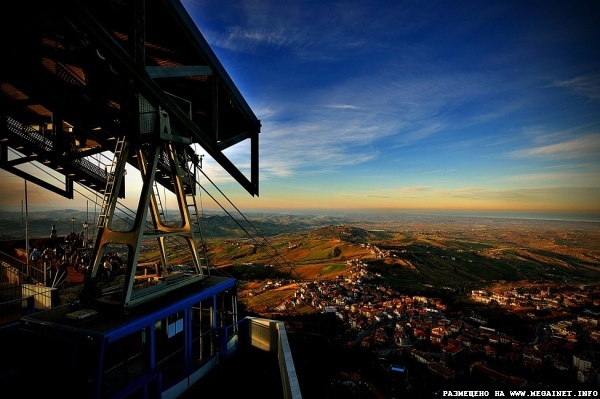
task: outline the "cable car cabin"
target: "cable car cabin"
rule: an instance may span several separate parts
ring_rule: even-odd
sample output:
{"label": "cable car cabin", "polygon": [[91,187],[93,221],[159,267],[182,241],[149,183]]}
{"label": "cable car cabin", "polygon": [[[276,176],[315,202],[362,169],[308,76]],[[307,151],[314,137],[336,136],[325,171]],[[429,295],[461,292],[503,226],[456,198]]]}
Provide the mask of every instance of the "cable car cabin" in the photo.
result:
{"label": "cable car cabin", "polygon": [[34,393],[47,396],[53,394],[64,397],[99,398],[175,398],[180,396],[220,362],[234,353],[240,343],[237,319],[237,300],[235,279],[217,276],[211,276],[169,292],[164,296],[124,312],[101,304],[81,306],[65,305],[27,316],[22,319],[19,333],[25,345],[24,352],[20,358],[22,375],[14,381],[17,388],[29,396]]}

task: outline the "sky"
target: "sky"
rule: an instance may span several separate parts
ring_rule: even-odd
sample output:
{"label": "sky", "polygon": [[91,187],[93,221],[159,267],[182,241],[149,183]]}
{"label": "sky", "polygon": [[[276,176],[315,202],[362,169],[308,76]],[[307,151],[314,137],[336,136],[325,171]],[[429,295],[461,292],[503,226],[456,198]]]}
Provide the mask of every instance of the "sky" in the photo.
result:
{"label": "sky", "polygon": [[[259,196],[251,196],[207,158],[205,166],[208,175],[239,209],[288,211],[358,209],[489,213],[564,214],[600,221],[600,1],[435,1],[227,0],[181,0],[187,10],[261,123]],[[225,152],[236,164],[246,164],[248,149],[243,143]]]}

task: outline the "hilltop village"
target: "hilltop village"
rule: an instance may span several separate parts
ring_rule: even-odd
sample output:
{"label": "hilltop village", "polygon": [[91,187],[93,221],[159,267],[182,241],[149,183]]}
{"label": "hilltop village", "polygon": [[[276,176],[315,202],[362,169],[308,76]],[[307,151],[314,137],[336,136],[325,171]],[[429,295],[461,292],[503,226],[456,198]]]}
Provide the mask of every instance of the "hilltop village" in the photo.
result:
{"label": "hilltop village", "polygon": [[332,279],[318,279],[297,284],[299,288],[278,307],[280,311],[309,306],[323,313],[330,313],[347,326],[347,346],[365,349],[378,354],[378,366],[389,378],[379,381],[383,386],[374,386],[375,381],[367,381],[364,375],[354,372],[340,376],[338,383],[354,389],[376,389],[390,392],[398,389],[421,392],[437,387],[498,387],[505,389],[551,387],[571,388],[591,386],[597,387],[600,382],[600,370],[597,355],[600,345],[600,315],[597,311],[600,304],[600,292],[596,286],[565,286],[555,290],[501,285],[499,289],[473,290],[468,294],[469,300],[481,308],[492,306],[507,314],[514,314],[516,322],[513,331],[529,331],[526,338],[488,325],[488,318],[482,313],[460,309],[452,309],[440,298],[403,294],[387,287],[378,274],[370,271],[368,265],[358,260],[348,261],[349,274]]}

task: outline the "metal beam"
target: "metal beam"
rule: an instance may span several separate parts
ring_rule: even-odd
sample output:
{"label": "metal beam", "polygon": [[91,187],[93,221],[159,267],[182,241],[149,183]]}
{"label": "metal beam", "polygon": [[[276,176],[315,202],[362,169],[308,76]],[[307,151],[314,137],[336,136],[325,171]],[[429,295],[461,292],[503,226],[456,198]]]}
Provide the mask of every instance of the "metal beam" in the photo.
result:
{"label": "metal beam", "polygon": [[[216,161],[243,187],[252,195],[258,195],[258,180],[251,181],[222,153],[217,143],[211,140],[207,134],[186,115],[168,94],[164,92],[158,84],[145,73],[141,73],[138,66],[131,57],[98,22],[81,3],[77,2],[69,5],[65,11],[69,13],[71,20],[79,22],[78,26],[87,30],[89,37],[94,39],[94,44],[100,47],[101,52],[114,61],[118,62],[117,68],[121,77],[126,76],[150,102],[160,105],[171,116],[171,125],[180,126],[189,131],[194,141],[199,143],[208,154]],[[257,164],[252,164],[252,168],[257,170]],[[258,140],[258,133],[251,140]],[[251,175],[258,175],[256,171]]]}

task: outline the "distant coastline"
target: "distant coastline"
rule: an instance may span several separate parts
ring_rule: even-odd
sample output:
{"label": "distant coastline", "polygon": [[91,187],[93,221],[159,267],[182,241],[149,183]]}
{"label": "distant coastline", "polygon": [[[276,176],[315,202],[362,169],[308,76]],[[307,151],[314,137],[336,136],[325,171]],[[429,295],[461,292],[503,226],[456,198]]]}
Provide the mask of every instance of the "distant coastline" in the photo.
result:
{"label": "distant coastline", "polygon": [[541,212],[519,211],[487,211],[459,210],[414,210],[392,209],[293,209],[286,210],[276,209],[274,210],[250,210],[245,212],[249,215],[254,214],[299,215],[306,216],[310,215],[319,216],[326,216],[348,218],[367,218],[375,220],[389,219],[390,216],[399,218],[412,217],[459,217],[470,218],[474,217],[512,219],[524,219],[558,221],[587,222],[600,222],[600,213],[574,212]]}
{"label": "distant coastline", "polygon": [[[600,213],[590,212],[532,212],[528,211],[448,210],[417,210],[389,209],[251,209],[242,211],[246,215],[262,215],[295,216],[332,217],[336,218],[365,219],[375,221],[398,221],[405,218],[453,217],[468,218],[489,218],[537,220],[583,222],[590,222],[595,223],[600,222]],[[29,208],[29,214],[58,213],[66,214],[70,212],[80,215],[85,212],[90,218],[89,222],[92,222],[99,209],[80,207],[58,209],[54,207],[35,206]],[[15,207],[6,207],[0,213],[0,217],[11,217],[7,214],[22,214],[22,209]],[[205,209],[205,214],[224,214],[223,210],[215,210]],[[175,215],[178,211],[174,209],[166,212]]]}

